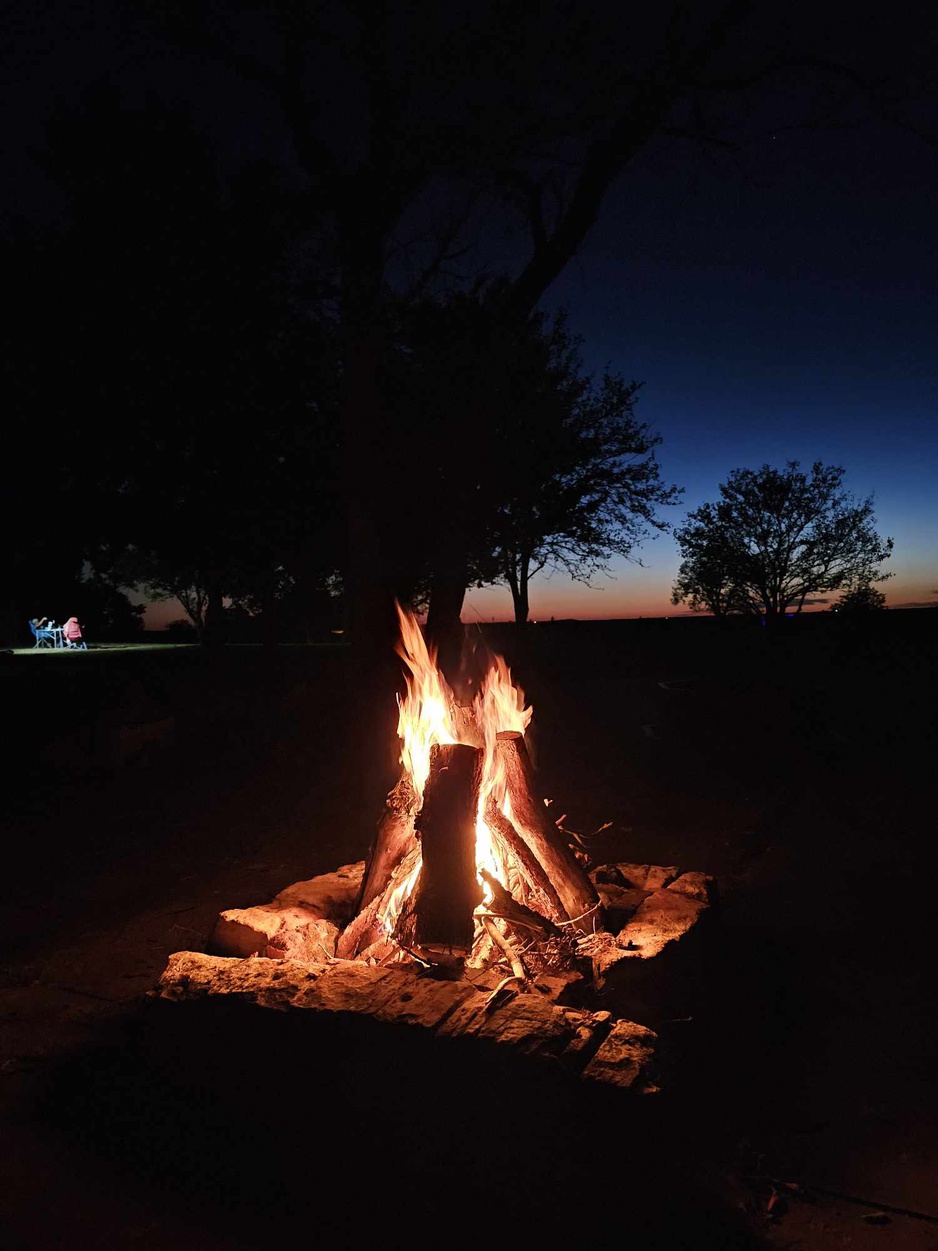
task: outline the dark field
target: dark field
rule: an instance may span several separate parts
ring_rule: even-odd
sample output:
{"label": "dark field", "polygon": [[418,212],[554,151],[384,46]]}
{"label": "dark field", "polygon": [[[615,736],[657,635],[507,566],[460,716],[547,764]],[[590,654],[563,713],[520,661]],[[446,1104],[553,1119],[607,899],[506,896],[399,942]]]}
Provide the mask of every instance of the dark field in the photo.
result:
{"label": "dark field", "polygon": [[321,1022],[232,1005],[171,1005],[147,998],[172,950],[202,947],[219,910],[267,900],[285,885],[365,856],[376,813],[358,792],[343,648],[228,649],[210,658],[194,649],[1,657],[0,680],[8,722],[0,1096],[3,1101],[4,1247],[257,1248],[281,1236],[350,1247],[613,1241],[634,1247],[938,1248],[936,1200],[933,857],[938,690],[938,611],[888,612],[862,630],[821,615],[791,624],[778,636],[696,620],[539,624],[520,642],[509,627],[488,627],[532,704],[539,777],[569,826],[587,837],[596,857],[675,864],[717,875],[722,917],[701,1013],[660,1026],[661,1093],[637,1098],[571,1084],[558,1075],[363,1022]]}

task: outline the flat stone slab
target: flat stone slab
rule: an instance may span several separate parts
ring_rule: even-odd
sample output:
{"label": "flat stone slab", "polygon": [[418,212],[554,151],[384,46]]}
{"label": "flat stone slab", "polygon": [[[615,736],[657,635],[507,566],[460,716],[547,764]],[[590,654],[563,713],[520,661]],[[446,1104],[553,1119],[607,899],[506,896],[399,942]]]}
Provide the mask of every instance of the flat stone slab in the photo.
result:
{"label": "flat stone slab", "polygon": [[159,997],[182,1002],[212,995],[229,995],[270,1009],[360,1014],[374,1019],[425,1028],[442,1040],[473,1037],[485,1044],[507,1047],[522,1055],[559,1062],[564,1069],[585,1079],[636,1091],[655,1090],[649,1074],[657,1036],[652,1030],[636,1023],[613,1019],[609,1012],[561,1006],[535,990],[524,993],[503,989],[483,994],[467,982],[435,979],[403,968],[383,968],[345,959],[317,963],[259,957],[231,958],[181,950],[171,956],[159,982]]}
{"label": "flat stone slab", "polygon": [[296,905],[309,909],[319,917],[329,920],[340,926],[353,919],[355,904],[361,887],[365,864],[364,860],[343,866],[330,873],[295,883],[281,891],[273,901],[282,905]]}
{"label": "flat stone slab", "polygon": [[[596,889],[632,897],[641,888],[616,886],[617,869],[625,881],[645,881],[644,895],[627,922],[614,935],[606,933],[594,935],[585,954],[590,955],[597,998],[617,1014],[655,1023],[669,1016],[690,1016],[702,999],[707,957],[707,939],[717,903],[716,881],[709,875],[695,872],[682,873],[676,868],[625,865],[605,866],[600,872],[607,882]],[[668,885],[648,891],[646,883],[667,880]],[[657,873],[645,872],[645,868],[660,869]]]}
{"label": "flat stone slab", "polygon": [[317,963],[334,957],[339,931],[352,918],[364,871],[364,860],[353,864],[342,866],[333,872],[295,883],[279,893],[271,902],[242,909],[229,909],[219,915],[208,944],[213,954],[242,958],[255,955]]}
{"label": "flat stone slab", "polygon": [[276,959],[292,959],[307,963],[317,962],[334,957],[339,930],[333,922],[322,918],[306,907],[262,905],[243,909],[232,909],[222,912],[216,922],[210,941],[213,950],[243,958],[254,954]]}

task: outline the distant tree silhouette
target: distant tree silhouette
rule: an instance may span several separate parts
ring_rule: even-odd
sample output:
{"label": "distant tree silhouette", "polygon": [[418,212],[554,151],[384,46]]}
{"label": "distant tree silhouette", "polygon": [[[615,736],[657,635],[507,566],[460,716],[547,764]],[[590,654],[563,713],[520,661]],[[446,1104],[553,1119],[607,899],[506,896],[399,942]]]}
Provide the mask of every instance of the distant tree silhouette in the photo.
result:
{"label": "distant tree silhouette", "polygon": [[[334,485],[337,476],[336,361],[329,320],[309,309],[300,287],[310,279],[289,197],[267,168],[254,166],[221,180],[213,152],[185,114],[161,106],[129,107],[110,91],[89,95],[81,111],[55,119],[43,159],[67,198],[66,226],[44,260],[54,275],[55,350],[65,349],[67,366],[33,409],[52,413],[57,428],[55,465],[80,498],[69,530],[79,555],[110,581],[179,596],[204,638],[210,638],[225,599],[240,598],[270,609],[284,581],[321,580],[335,574],[341,530]],[[68,417],[78,399],[95,414],[79,424]],[[82,312],[87,290],[97,292],[94,317]]]}
{"label": "distant tree silhouette", "polygon": [[886,598],[884,593],[874,586],[867,580],[861,580],[842,594],[839,600],[832,604],[830,609],[831,613],[850,615],[863,615],[886,608]]}
{"label": "distant tree silhouette", "polygon": [[455,294],[444,300],[401,301],[397,342],[381,374],[389,414],[383,460],[396,493],[388,515],[402,537],[393,557],[398,596],[433,608],[438,569],[449,572],[458,553],[465,565],[453,588],[460,601],[467,586],[503,582],[511,587],[518,622],[528,620],[528,581],[540,568],[561,569],[584,581],[603,570],[612,554],[630,555],[649,531],[666,528],[656,515],[658,505],[674,503],[680,492],[663,484],[653,451],[661,440],[633,416],[638,385],[608,373],[598,382],[584,372],[579,352],[582,340],[569,330],[564,314],[502,317],[497,335],[485,298]]}
{"label": "distant tree silhouette", "polygon": [[580,374],[577,361],[570,357],[575,345],[557,325],[543,345],[551,355],[539,386],[525,396],[511,424],[519,460],[506,497],[494,512],[494,541],[499,580],[508,583],[517,623],[525,623],[529,615],[529,587],[532,576],[545,569],[563,573],[585,583],[608,570],[608,560],[615,554],[631,558],[635,549],[650,532],[668,528],[656,513],[658,506],[676,504],[680,490],[663,484],[653,451],[662,440],[633,416],[638,384],[625,382],[619,375],[605,374],[598,385]]}
{"label": "distant tree silhouette", "polygon": [[801,471],[797,461],[789,461],[783,471],[765,464],[758,470],[736,469],[719,489],[721,497],[717,503],[706,503],[694,510],[674,533],[683,558],[672,594],[673,604],[688,603],[692,610],[707,610],[717,615],[733,612],[761,614],[773,621],[791,609],[800,612],[809,596],[881,581],[893,575],[879,571],[879,564],[892,553],[893,539],[881,539],[874,528],[873,497],[858,501],[842,488],[843,468],[815,462],[809,475]]}

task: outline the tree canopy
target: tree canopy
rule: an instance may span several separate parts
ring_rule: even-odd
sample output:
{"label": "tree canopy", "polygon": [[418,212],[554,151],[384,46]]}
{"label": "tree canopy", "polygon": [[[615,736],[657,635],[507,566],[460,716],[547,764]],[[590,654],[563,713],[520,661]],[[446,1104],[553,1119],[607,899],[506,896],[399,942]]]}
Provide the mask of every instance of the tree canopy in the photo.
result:
{"label": "tree canopy", "polygon": [[462,586],[504,582],[511,588],[517,621],[528,619],[528,581],[541,569],[560,571],[586,582],[605,569],[613,554],[628,556],[650,532],[667,528],[655,509],[676,502],[680,490],[663,484],[654,451],[662,439],[634,417],[638,385],[608,371],[598,382],[584,371],[579,352],[582,340],[569,329],[564,313],[494,316],[484,294],[401,302],[397,344],[384,372],[384,389],[391,407],[384,458],[392,491],[386,510],[400,532],[397,560],[401,596],[426,603],[437,570],[455,553],[463,560]]}
{"label": "tree canopy", "polygon": [[685,523],[674,532],[683,559],[672,594],[673,604],[688,603],[692,611],[707,610],[716,615],[753,612],[774,619],[791,610],[800,612],[810,596],[853,588],[891,577],[878,568],[892,551],[893,539],[883,539],[876,533],[872,496],[859,501],[842,487],[844,468],[815,462],[809,475],[801,470],[798,461],[789,461],[784,468],[736,469],[720,487],[720,501],[705,504],[689,513]]}
{"label": "tree canopy", "polygon": [[548,359],[540,384],[524,396],[519,411],[513,414],[513,435],[521,455],[508,492],[495,511],[491,544],[498,581],[506,582],[511,591],[516,621],[523,624],[529,616],[529,580],[542,570],[561,572],[588,585],[594,576],[608,571],[611,556],[632,557],[635,548],[652,532],[668,528],[655,510],[676,503],[681,489],[663,483],[654,452],[662,439],[633,415],[639,385],[607,372],[598,383],[582,374],[575,353],[575,344],[560,321],[543,337]]}

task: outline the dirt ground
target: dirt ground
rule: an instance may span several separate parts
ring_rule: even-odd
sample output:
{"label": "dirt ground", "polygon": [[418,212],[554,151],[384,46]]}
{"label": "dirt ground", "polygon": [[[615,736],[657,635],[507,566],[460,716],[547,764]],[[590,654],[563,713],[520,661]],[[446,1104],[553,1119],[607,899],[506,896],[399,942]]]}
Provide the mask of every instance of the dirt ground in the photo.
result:
{"label": "dirt ground", "polygon": [[206,1249],[267,1247],[277,1237],[416,1247],[454,1242],[618,1239],[641,1248],[938,1249],[932,873],[938,692],[938,613],[887,613],[872,631],[798,622],[777,638],[703,622],[547,623],[519,642],[510,629],[490,629],[534,707],[532,738],[543,791],[587,840],[596,859],[645,861],[714,873],[721,889],[720,923],[700,1013],[660,1024],[661,1091],[643,1098],[590,1088],[519,1062],[362,1021],[323,1022],[234,1004],[167,1004],[151,994],[171,951],[203,948],[219,910],[265,901],[289,883],[364,857],[376,815],[357,788],[344,648],[225,649],[213,658],[192,649],[0,656],[0,684],[11,730],[4,842],[6,875],[0,1015],[4,1246]]}

